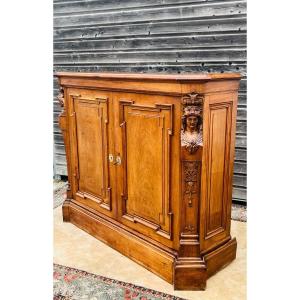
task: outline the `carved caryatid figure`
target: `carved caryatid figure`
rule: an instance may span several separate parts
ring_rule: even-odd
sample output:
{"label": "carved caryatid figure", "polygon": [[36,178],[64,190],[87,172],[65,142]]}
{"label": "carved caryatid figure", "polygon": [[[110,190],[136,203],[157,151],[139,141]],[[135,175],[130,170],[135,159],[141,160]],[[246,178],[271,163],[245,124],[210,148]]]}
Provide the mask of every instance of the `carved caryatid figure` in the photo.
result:
{"label": "carved caryatid figure", "polygon": [[[198,97],[197,98],[198,94],[191,94],[183,98],[183,104],[185,104],[183,111],[182,123],[181,140],[181,146],[184,146],[188,151],[191,154],[195,153],[199,147],[203,145],[202,136],[202,124],[201,109],[200,104],[202,104],[202,98]],[[190,101],[186,98],[189,97]]]}

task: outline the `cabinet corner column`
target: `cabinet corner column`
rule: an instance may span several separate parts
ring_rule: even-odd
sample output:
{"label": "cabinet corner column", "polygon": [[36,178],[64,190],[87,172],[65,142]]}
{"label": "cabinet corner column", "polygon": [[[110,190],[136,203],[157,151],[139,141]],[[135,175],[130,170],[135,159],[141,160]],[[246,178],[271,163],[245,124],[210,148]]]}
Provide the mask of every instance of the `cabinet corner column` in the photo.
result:
{"label": "cabinet corner column", "polygon": [[191,93],[182,96],[181,102],[182,112],[181,147],[181,180],[180,223],[180,246],[178,256],[175,262],[174,269],[174,288],[177,290],[204,290],[206,286],[207,273],[206,270],[206,265],[203,259],[200,255],[199,239],[200,191],[202,156],[203,143],[202,138],[202,117],[204,96],[197,93]]}
{"label": "cabinet corner column", "polygon": [[[70,176],[71,172],[70,167],[70,145],[68,128],[67,124],[68,120],[67,121],[66,104],[66,93],[65,88],[61,86],[59,94],[57,98],[62,108],[62,111],[59,116],[59,126],[62,132],[64,141],[66,155],[68,176]],[[63,213],[63,220],[66,222],[70,221],[69,220],[69,207],[70,199],[72,198],[72,194],[70,186],[69,178],[68,177],[67,192],[67,196],[62,207]]]}

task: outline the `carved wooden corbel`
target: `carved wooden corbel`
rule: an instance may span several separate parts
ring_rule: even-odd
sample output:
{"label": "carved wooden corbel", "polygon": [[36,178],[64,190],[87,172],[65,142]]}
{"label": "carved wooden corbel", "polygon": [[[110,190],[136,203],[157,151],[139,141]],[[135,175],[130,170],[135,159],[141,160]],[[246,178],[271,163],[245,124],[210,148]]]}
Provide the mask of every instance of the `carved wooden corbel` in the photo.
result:
{"label": "carved wooden corbel", "polygon": [[197,93],[190,93],[182,97],[183,112],[182,119],[181,142],[181,146],[185,147],[187,151],[191,154],[195,153],[198,149],[203,144],[202,139],[202,114],[203,96]]}
{"label": "carved wooden corbel", "polygon": [[58,100],[60,105],[63,109],[62,113],[63,111],[64,113],[65,105],[64,92],[64,88],[62,87],[60,87],[59,93],[57,97]]}

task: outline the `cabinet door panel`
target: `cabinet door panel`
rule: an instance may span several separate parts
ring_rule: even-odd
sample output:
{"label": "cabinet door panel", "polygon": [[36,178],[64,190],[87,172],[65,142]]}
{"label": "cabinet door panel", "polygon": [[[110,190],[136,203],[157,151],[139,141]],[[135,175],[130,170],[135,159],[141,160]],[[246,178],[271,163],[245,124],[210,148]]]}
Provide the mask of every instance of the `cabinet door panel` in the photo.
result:
{"label": "cabinet door panel", "polygon": [[111,210],[111,184],[108,159],[109,147],[109,138],[108,134],[109,128],[108,102],[108,97],[104,96],[100,97],[96,97],[92,94],[83,96],[79,95],[70,95],[70,113],[72,141],[71,149],[73,160],[73,168],[75,180],[75,194],[77,200],[99,211]]}
{"label": "cabinet door panel", "polygon": [[[163,209],[162,204],[162,162],[162,144],[157,143],[156,148],[152,146],[158,141],[162,141],[163,137],[162,125],[163,120],[159,113],[150,111],[145,111],[125,109],[127,128],[127,162],[130,167],[127,170],[127,183],[128,189],[127,214],[138,215],[155,223],[159,224],[159,218],[160,214]],[[151,199],[159,199],[159,201],[154,201]],[[149,179],[150,175],[151,181]]]}
{"label": "cabinet door panel", "polygon": [[138,230],[141,225],[146,229],[148,229],[157,235],[169,239],[171,238],[170,188],[170,154],[172,130],[173,104],[135,104],[134,101],[129,101],[119,100],[119,124],[121,128],[121,152],[122,162],[120,166],[119,179],[122,184],[121,200],[122,204],[121,221]]}

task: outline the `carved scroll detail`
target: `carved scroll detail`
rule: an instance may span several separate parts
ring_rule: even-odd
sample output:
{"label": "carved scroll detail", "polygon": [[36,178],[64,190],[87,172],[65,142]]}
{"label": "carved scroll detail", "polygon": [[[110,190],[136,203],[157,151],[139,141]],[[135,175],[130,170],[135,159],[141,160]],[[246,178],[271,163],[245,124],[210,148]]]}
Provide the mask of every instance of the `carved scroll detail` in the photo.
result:
{"label": "carved scroll detail", "polygon": [[185,147],[187,151],[191,154],[195,153],[199,147],[203,145],[202,136],[202,114],[203,96],[197,93],[190,93],[182,97],[183,112],[182,119],[181,142],[181,146]]}

